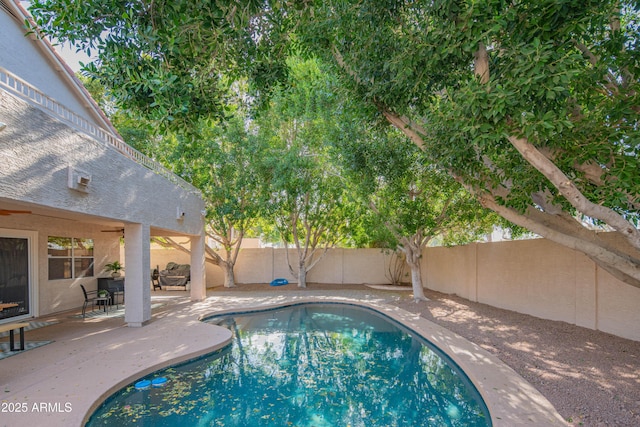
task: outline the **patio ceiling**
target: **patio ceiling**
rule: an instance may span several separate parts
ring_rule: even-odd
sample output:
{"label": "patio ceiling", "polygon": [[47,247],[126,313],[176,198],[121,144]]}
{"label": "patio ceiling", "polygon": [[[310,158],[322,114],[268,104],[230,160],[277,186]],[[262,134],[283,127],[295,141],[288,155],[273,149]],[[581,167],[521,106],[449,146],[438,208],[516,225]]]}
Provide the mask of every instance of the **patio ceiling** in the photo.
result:
{"label": "patio ceiling", "polygon": [[[8,199],[0,198],[0,210],[6,210],[27,211],[31,213],[17,213],[6,216],[4,215],[0,216],[0,228],[2,227],[2,223],[1,219],[16,215],[28,217],[35,216],[42,218],[46,218],[66,220],[71,220],[85,223],[98,225],[109,231],[118,231],[124,228],[125,222],[89,214],[52,208],[45,206],[23,202],[18,202]],[[151,236],[176,236],[181,234],[177,232],[165,230],[161,228],[151,227]]]}

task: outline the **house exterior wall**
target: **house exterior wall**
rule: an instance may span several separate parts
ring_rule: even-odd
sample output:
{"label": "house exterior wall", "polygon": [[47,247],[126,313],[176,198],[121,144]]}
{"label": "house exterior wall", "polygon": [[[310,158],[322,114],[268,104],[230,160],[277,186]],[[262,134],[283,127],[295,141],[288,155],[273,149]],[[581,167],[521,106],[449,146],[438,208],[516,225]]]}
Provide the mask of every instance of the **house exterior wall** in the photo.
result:
{"label": "house exterior wall", "polygon": [[[149,241],[152,233],[189,235],[193,237],[191,264],[195,265],[190,296],[194,301],[204,298],[203,210],[205,205],[198,191],[187,183],[128,146],[118,138],[112,125],[81,84],[47,41],[31,36],[25,37],[24,21],[31,18],[17,1],[0,0],[0,121],[3,125],[0,129],[0,209],[29,211],[21,220],[5,215],[0,216],[0,230],[4,235],[21,237],[20,230],[31,240],[30,265],[39,264],[28,276],[30,306],[28,312],[23,301],[15,315],[7,318],[24,318],[56,312],[80,306],[83,301],[80,283],[95,290],[96,278],[68,281],[48,281],[47,236],[94,238],[95,272],[98,276],[104,263],[122,259],[119,252],[119,234],[101,237],[99,228],[125,229],[125,253],[127,302],[125,320],[129,326],[142,326],[150,319],[149,270]],[[10,295],[19,295],[7,286],[3,291]],[[8,281],[24,280],[24,275],[17,275]],[[10,286],[24,289],[25,284]]]}
{"label": "house exterior wall", "polygon": [[99,125],[95,116],[86,112],[87,100],[82,98],[79,94],[71,90],[69,78],[60,63],[56,64],[49,55],[42,55],[43,42],[38,40],[33,36],[25,36],[26,31],[22,20],[13,18],[10,14],[0,12],[0,26],[2,37],[0,37],[0,66],[17,75],[68,108],[80,114],[95,125]]}
{"label": "house exterior wall", "polygon": [[[144,224],[181,233],[199,235],[202,225],[203,202],[198,195],[179,187],[110,147],[72,129],[22,100],[0,90],[0,116],[7,127],[0,135],[0,158],[4,164],[0,171],[0,198],[36,204],[41,206],[121,221]],[[68,187],[69,166],[74,170],[84,172],[92,177],[85,193]],[[178,209],[185,213],[184,217],[176,218]]]}
{"label": "house exterior wall", "polygon": [[[96,278],[48,281],[47,236],[94,238],[95,274],[99,275],[104,263],[122,259],[119,253],[119,234],[99,232],[106,227],[100,223],[120,224],[131,231],[140,227],[141,235],[149,235],[150,229],[163,234],[165,229],[172,233],[200,236],[202,232],[204,203],[197,191],[179,186],[136,162],[111,146],[73,129],[50,115],[7,92],[0,90],[0,117],[7,126],[0,134],[0,156],[3,166],[0,170],[0,209],[6,202],[28,207],[35,212],[21,217],[22,224],[14,224],[18,215],[0,216],[0,228],[35,230],[39,235],[37,252],[38,274],[32,291],[37,297],[37,307],[32,313],[40,316],[82,306],[83,297],[80,287],[81,282],[88,289],[97,289]],[[128,245],[132,248],[140,246],[145,253],[127,252],[125,258],[133,262],[127,270],[131,278],[127,283],[129,325],[140,326],[151,316],[148,291],[149,273],[144,266],[149,260],[148,236],[145,241],[129,240]],[[78,186],[76,180],[78,173],[91,178],[86,188]],[[47,216],[37,216],[44,209]],[[141,264],[134,262],[141,255]],[[143,317],[133,319],[141,312]]]}
{"label": "house exterior wall", "polygon": [[[35,249],[37,262],[35,284],[34,289],[38,303],[37,314],[41,316],[77,308],[83,305],[84,298],[79,284],[83,284],[87,290],[97,289],[97,277],[108,277],[104,270],[104,265],[119,258],[119,235],[101,232],[102,227],[77,221],[30,215],[11,215],[0,219],[0,235],[2,234],[1,229],[24,230],[36,232],[38,236],[38,245]],[[47,241],[50,236],[94,239],[94,276],[74,279],[48,280],[48,262]]]}

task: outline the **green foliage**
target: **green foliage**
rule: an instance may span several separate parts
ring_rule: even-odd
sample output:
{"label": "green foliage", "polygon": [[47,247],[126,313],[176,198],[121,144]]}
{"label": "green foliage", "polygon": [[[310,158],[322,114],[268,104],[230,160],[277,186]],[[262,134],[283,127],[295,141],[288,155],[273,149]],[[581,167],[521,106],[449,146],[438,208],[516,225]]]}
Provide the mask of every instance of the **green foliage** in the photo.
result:
{"label": "green foliage", "polygon": [[157,150],[158,139],[154,136],[155,132],[152,123],[143,117],[139,112],[132,110],[126,110],[118,107],[116,99],[99,80],[95,79],[79,74],[77,76],[103,111],[107,114],[110,120],[119,133],[122,138],[126,143],[149,157],[154,157]]}
{"label": "green foliage", "polygon": [[493,225],[499,222],[497,216],[482,208],[473,197],[448,175],[428,162],[423,153],[395,129],[389,127],[378,132],[369,132],[353,144],[343,147],[343,160],[350,166],[345,168],[345,172],[362,203],[372,207],[369,235],[373,242],[385,242],[386,247],[397,248],[403,237],[409,239],[413,236],[421,236],[421,245],[436,237],[441,245],[460,244],[476,240],[491,232]]}
{"label": "green foliage", "polygon": [[341,117],[335,113],[339,104],[329,75],[323,73],[315,60],[306,61],[293,58],[289,60],[290,79],[287,85],[274,90],[269,109],[264,111],[257,121],[260,127],[259,137],[270,144],[270,149],[263,172],[265,179],[271,183],[271,215],[281,237],[285,241],[313,249],[327,245],[331,246],[342,240],[351,208],[340,173],[330,161],[331,136],[335,133]]}
{"label": "green foliage", "polygon": [[122,271],[123,267],[121,263],[117,260],[110,263],[105,264],[105,270],[111,272],[118,273],[121,269]]}
{"label": "green foliage", "polygon": [[211,126],[207,123],[200,123],[197,139],[190,138],[191,135],[176,135],[168,144],[164,151],[167,156],[165,161],[174,167],[176,172],[187,179],[202,191],[207,211],[206,215],[208,232],[225,250],[230,251],[240,244],[237,238],[242,236],[249,230],[265,209],[267,201],[266,184],[260,177],[260,169],[264,148],[260,139],[256,137],[246,116],[239,109],[236,114],[224,123]]}
{"label": "green foliage", "polygon": [[[422,147],[431,162],[466,186],[485,205],[513,221],[555,241],[582,250],[601,267],[630,284],[640,287],[640,234],[638,230],[640,219],[640,157],[640,46],[638,42],[640,10],[637,1],[547,0],[532,2],[508,2],[489,0],[469,2],[419,1],[365,2],[343,0],[316,2],[300,16],[304,23],[295,29],[299,41],[327,62],[332,62],[353,94],[377,107],[391,123]],[[594,226],[618,232],[632,247],[602,240],[591,232]]]}
{"label": "green foliage", "polygon": [[274,78],[278,79],[284,68],[277,59],[269,60],[272,50],[281,49],[276,31],[283,26],[282,17],[271,16],[262,9],[264,3],[248,0],[239,2],[174,0],[163,0],[151,2],[127,2],[94,0],[79,2],[68,0],[34,0],[30,8],[39,26],[62,41],[70,41],[89,54],[98,52],[98,59],[84,66],[84,73],[100,79],[122,107],[136,111],[166,129],[187,131],[205,117],[224,118],[229,114],[226,101],[232,83],[239,74],[260,77],[263,87]]}
{"label": "green foliage", "polygon": [[[352,0],[280,1],[165,1],[144,2],[35,0],[32,9],[43,28],[61,39],[80,43],[81,49],[98,49],[99,59],[84,71],[99,78],[116,102],[158,125],[154,128],[178,130],[168,143],[176,153],[166,159],[186,175],[198,150],[198,132],[204,123],[221,123],[233,114],[233,83],[247,78],[253,106],[259,106],[260,136],[278,155],[260,171],[275,186],[273,210],[319,217],[333,202],[347,206],[337,178],[341,174],[327,159],[339,159],[344,166],[355,170],[367,163],[366,138],[376,138],[360,127],[364,121],[377,128],[370,115],[373,108],[421,145],[428,160],[415,170],[430,176],[429,166],[454,177],[486,205],[512,219],[577,247],[595,247],[589,255],[610,272],[631,265],[625,274],[640,284],[637,229],[640,218],[640,42],[640,8],[635,0],[541,0],[536,2],[403,0],[367,2]],[[586,227],[604,224],[636,237],[629,240],[635,250],[601,242],[580,245],[582,237],[590,233],[570,218],[582,218]],[[522,138],[562,177],[554,178],[512,142]],[[437,203],[421,204],[407,197],[395,199],[406,202],[415,211],[433,212]],[[428,192],[430,183],[420,176],[413,183],[420,194]],[[362,191],[383,191],[375,182],[359,179]],[[397,214],[412,227],[421,222],[412,215]],[[284,61],[293,54],[311,61]],[[367,221],[350,221],[359,231]],[[486,58],[488,74],[478,75]],[[564,186],[574,188],[577,196],[569,196]],[[587,214],[589,206],[606,214]],[[380,163],[398,161],[391,154]],[[335,150],[350,145],[359,150]],[[205,172],[192,173],[197,181]],[[581,197],[589,203],[580,205],[576,200]]]}
{"label": "green foliage", "polygon": [[[510,135],[524,136],[537,147],[553,154],[552,159],[593,202],[612,208],[637,223],[638,208],[629,205],[629,195],[639,194],[638,131],[640,54],[638,50],[638,6],[632,2],[622,2],[622,30],[615,32],[609,28],[619,2],[549,1],[513,3],[495,1],[469,2],[372,2],[328,1],[313,9],[313,22],[300,27],[299,38],[328,60],[336,62],[346,81],[358,95],[382,107],[416,120],[427,132],[423,135],[428,155],[442,168],[460,177],[471,187],[492,192],[498,187],[509,187],[499,201],[521,212],[533,205],[532,194],[545,189],[554,197],[553,202],[573,214],[578,213],[539,172],[524,159],[505,138]],[[490,82],[482,85],[474,74],[473,60],[480,41],[489,48]],[[606,165],[598,185],[585,178],[584,165],[591,163]],[[592,54],[598,61],[590,64],[588,54]]]}
{"label": "green foliage", "polygon": [[[506,140],[507,135],[526,136],[535,146],[553,154],[553,160],[592,202],[611,208],[637,223],[637,207],[629,206],[629,195],[639,194],[638,131],[640,53],[637,41],[639,13],[637,2],[566,0],[511,3],[492,0],[476,2],[411,1],[361,2],[342,0],[307,2],[282,2],[158,1],[150,3],[105,1],[35,0],[31,8],[41,26],[61,39],[77,42],[82,50],[97,49],[100,58],[85,71],[100,78],[120,105],[126,106],[162,125],[188,132],[201,120],[228,117],[229,86],[240,76],[248,77],[257,103],[271,109],[267,96],[279,97],[278,82],[287,82],[289,69],[284,60],[293,51],[317,56],[337,65],[352,93],[378,107],[418,120],[429,131],[424,137],[429,155],[441,168],[464,179],[465,184],[491,192],[511,181],[508,193],[498,197],[499,201],[521,212],[534,205],[532,192],[547,191],[555,204],[574,214],[579,214]],[[490,82],[480,85],[474,73],[473,58],[481,41],[489,48]],[[582,166],[593,163],[605,166],[598,184],[587,178]],[[611,22],[619,16],[621,30],[611,30]],[[322,108],[321,103],[303,108]]]}

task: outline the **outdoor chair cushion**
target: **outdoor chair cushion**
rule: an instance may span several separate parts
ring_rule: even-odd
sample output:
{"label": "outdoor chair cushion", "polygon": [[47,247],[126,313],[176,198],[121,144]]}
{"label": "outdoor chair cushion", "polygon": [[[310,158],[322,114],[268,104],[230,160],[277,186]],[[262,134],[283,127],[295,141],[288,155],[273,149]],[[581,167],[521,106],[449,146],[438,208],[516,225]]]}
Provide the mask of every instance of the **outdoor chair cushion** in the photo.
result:
{"label": "outdoor chair cushion", "polygon": [[161,286],[186,286],[190,279],[190,264],[180,264],[169,262],[165,270],[160,271],[158,280]]}

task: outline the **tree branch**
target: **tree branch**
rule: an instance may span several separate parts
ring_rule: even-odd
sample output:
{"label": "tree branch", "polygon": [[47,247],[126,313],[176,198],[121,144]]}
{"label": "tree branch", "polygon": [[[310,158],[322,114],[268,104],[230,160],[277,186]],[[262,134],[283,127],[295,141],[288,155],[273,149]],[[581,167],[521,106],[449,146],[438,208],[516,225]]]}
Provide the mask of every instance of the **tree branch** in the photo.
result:
{"label": "tree branch", "polygon": [[[152,237],[151,241],[160,245],[166,248],[170,248],[178,250],[182,252],[190,255],[191,251],[186,248],[181,244],[169,237]],[[205,251],[206,255],[209,255],[209,258],[205,258],[205,261],[218,266],[224,261],[217,253],[207,246],[205,244]]]}
{"label": "tree branch", "polygon": [[[577,40],[573,40],[576,47],[582,54],[594,67],[599,65],[599,58],[593,54],[587,46]],[[608,93],[615,95],[619,94],[619,89],[616,82],[616,77],[611,71],[607,71],[606,77],[608,82],[605,84],[605,88],[610,92]]]}
{"label": "tree branch", "polygon": [[384,107],[379,105],[378,107],[386,119],[393,125],[400,130],[417,146],[422,149],[424,149],[424,141],[420,134],[421,130],[423,135],[426,135],[426,131],[416,124],[407,118],[393,113]]}
{"label": "tree branch", "polygon": [[482,84],[485,84],[489,82],[490,78],[489,62],[488,53],[485,46],[483,42],[478,42],[478,50],[474,54],[474,71],[475,75],[479,77]]}
{"label": "tree branch", "polygon": [[593,218],[598,219],[608,224],[626,237],[630,244],[636,248],[640,249],[640,231],[620,215],[611,209],[594,203],[587,199],[572,181],[552,162],[547,158],[532,144],[525,138],[520,138],[509,135],[508,140],[529,163],[546,177],[570,203],[570,204],[581,212]]}
{"label": "tree branch", "polygon": [[[549,214],[537,210],[532,206],[523,214],[498,203],[493,196],[485,190],[481,190],[468,185],[462,177],[450,170],[449,173],[470,192],[475,195],[479,202],[485,207],[492,210],[504,218],[541,236],[567,247],[575,249],[585,254],[601,267],[623,282],[640,288],[640,259],[637,255],[637,248],[629,243],[630,250],[619,251],[618,241],[615,249],[607,242],[597,237],[594,232],[587,230],[572,218],[568,219],[562,210],[560,215]],[[386,117],[395,127],[401,131],[420,147],[425,145],[419,133],[410,128],[409,120],[387,111]],[[490,190],[508,193],[508,189],[498,187]],[[632,225],[626,222],[622,225],[628,227]]]}

